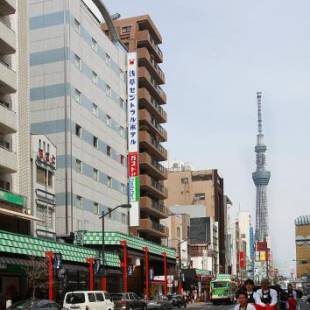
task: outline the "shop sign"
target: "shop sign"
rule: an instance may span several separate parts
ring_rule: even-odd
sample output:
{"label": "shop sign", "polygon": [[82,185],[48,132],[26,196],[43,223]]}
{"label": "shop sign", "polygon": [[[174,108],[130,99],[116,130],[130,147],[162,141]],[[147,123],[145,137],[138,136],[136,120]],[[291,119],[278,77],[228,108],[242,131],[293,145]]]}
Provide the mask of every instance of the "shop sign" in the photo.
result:
{"label": "shop sign", "polygon": [[127,72],[127,88],[128,96],[127,100],[128,104],[127,111],[128,109],[128,170],[129,184],[128,188],[129,196],[129,203],[131,204],[130,215],[130,226],[139,226],[139,214],[140,216],[139,207],[140,192],[139,171],[139,163],[138,159],[139,145],[139,136],[138,101],[138,88],[137,65],[137,53],[128,53]]}

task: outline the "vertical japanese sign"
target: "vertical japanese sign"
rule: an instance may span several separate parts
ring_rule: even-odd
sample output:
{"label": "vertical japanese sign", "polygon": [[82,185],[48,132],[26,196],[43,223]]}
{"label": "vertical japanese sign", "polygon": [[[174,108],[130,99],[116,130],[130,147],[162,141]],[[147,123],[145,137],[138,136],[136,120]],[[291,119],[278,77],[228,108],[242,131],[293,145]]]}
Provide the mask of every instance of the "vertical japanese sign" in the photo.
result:
{"label": "vertical japanese sign", "polygon": [[245,269],[245,260],[244,253],[245,252],[241,251],[239,253],[239,265],[240,269],[243,269],[241,270]]}
{"label": "vertical japanese sign", "polygon": [[140,211],[139,208],[140,191],[139,172],[139,140],[138,99],[138,88],[137,65],[137,53],[127,53],[127,81],[128,103],[128,170],[129,184],[128,188],[129,202],[131,204],[130,215],[130,226],[139,226]]}

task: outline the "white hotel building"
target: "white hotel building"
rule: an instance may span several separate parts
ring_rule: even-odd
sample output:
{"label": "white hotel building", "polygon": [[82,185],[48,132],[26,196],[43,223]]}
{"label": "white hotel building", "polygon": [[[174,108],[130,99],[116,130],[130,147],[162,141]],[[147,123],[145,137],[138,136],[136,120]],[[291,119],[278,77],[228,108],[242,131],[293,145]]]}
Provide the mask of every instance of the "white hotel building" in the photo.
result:
{"label": "white hotel building", "polygon": [[[57,148],[56,193],[56,231],[58,235],[67,235],[77,230],[101,230],[101,224],[99,217],[102,211],[127,202],[127,143],[126,120],[126,52],[121,44],[111,42],[101,30],[99,22],[82,0],[29,0],[30,54],[30,90],[31,134],[46,135]],[[106,230],[115,230],[128,233],[128,211],[119,209],[106,218]]]}

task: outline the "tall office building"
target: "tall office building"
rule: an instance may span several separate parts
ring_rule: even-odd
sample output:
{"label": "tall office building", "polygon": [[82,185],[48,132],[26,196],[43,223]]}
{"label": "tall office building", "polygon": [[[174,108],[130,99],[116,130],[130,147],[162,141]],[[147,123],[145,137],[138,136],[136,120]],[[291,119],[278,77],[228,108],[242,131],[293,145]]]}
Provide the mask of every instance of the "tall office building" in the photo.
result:
{"label": "tall office building", "polygon": [[2,230],[30,234],[30,222],[33,218],[31,215],[31,209],[29,197],[31,193],[30,178],[31,178],[30,167],[30,155],[29,104],[28,73],[28,34],[27,30],[28,20],[28,7],[26,1],[6,0],[0,1],[0,225]]}
{"label": "tall office building", "polygon": [[265,169],[266,163],[266,158],[265,153],[267,148],[263,140],[264,139],[262,123],[262,111],[261,107],[262,103],[261,99],[262,97],[262,93],[257,91],[258,124],[257,143],[255,147],[256,157],[256,171],[252,175],[254,183],[256,187],[256,220],[255,237],[258,242],[267,238],[269,234],[268,227],[268,216],[267,193],[267,186],[269,182],[271,176],[270,172]]}
{"label": "tall office building", "polygon": [[[161,35],[150,17],[146,16],[142,16],[125,19],[115,20],[114,24],[119,35],[122,41],[127,48],[129,52],[137,52],[138,64],[138,83],[139,87],[138,94],[139,116],[139,143],[140,185],[141,196],[140,203],[140,226],[132,229],[132,233],[136,233],[145,239],[160,243],[162,238],[166,238],[168,234],[167,228],[160,223],[160,219],[167,218],[167,211],[164,205],[164,201],[167,197],[167,190],[162,182],[167,178],[167,171],[160,162],[167,160],[167,152],[161,143],[167,141],[167,133],[161,124],[166,123],[167,119],[166,113],[162,107],[166,102],[166,95],[160,85],[165,83],[165,76],[158,64],[163,62],[163,55],[158,45],[162,43]],[[103,25],[103,30],[108,34],[110,34],[106,26],[107,25]]]}
{"label": "tall office building", "polygon": [[186,166],[174,165],[172,169],[169,170],[168,177],[166,184],[169,194],[166,204],[169,208],[174,207],[176,208],[184,206],[191,206],[194,212],[195,207],[202,206],[204,207],[204,217],[211,217],[216,222],[218,222],[219,247],[219,271],[223,273],[225,270],[226,263],[225,258],[225,228],[226,216],[224,200],[224,181],[222,177],[220,177],[217,170],[203,170],[193,171]]}
{"label": "tall office building", "polygon": [[[101,222],[99,218],[102,211],[127,202],[127,181],[126,88],[127,79],[126,74],[127,52],[120,42],[113,41],[103,34],[98,20],[86,4],[81,0],[70,1],[66,0],[29,0],[30,19],[29,24],[30,29],[31,115],[31,130],[33,134],[45,134],[57,148],[56,195],[56,231],[58,235],[67,235],[78,230],[101,230]],[[126,210],[118,209],[106,218],[106,229],[128,233],[128,215]]]}

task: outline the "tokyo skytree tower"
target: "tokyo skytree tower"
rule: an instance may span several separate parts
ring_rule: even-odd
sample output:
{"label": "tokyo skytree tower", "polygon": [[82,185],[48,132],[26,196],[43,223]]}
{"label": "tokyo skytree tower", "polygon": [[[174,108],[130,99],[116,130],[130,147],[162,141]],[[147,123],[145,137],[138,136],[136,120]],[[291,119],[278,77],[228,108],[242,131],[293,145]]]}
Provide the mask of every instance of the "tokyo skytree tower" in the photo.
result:
{"label": "tokyo skytree tower", "polygon": [[266,158],[265,153],[267,148],[263,141],[264,135],[263,136],[262,119],[262,112],[261,108],[262,104],[261,97],[262,99],[262,93],[257,91],[258,124],[258,128],[257,141],[255,148],[256,156],[256,171],[252,175],[252,177],[256,187],[256,220],[255,239],[258,241],[262,241],[269,235],[268,220],[267,190],[267,186],[269,182],[271,176],[270,171],[265,169],[266,162]]}

